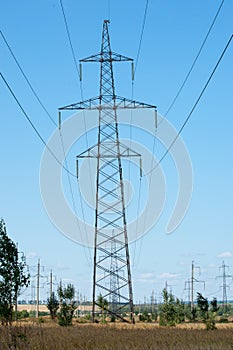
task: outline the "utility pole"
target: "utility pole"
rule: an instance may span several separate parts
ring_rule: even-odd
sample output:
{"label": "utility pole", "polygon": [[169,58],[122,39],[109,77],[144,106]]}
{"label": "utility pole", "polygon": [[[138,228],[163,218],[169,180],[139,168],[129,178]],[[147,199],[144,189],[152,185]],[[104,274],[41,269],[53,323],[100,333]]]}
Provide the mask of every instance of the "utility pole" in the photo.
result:
{"label": "utility pole", "polygon": [[40,261],[38,258],[37,271],[37,286],[36,301],[36,318],[40,317],[39,316],[39,298],[40,282]]}
{"label": "utility pole", "polygon": [[227,284],[227,278],[232,278],[232,275],[226,274],[226,268],[229,269],[229,266],[225,265],[224,261],[223,261],[221,266],[218,268],[223,271],[221,276],[217,276],[216,278],[222,278],[222,286],[221,286],[223,290],[222,302],[223,308],[223,313],[227,314],[228,310],[227,293],[226,289],[230,286],[228,285]]}
{"label": "utility pole", "polygon": [[53,278],[52,269],[50,272],[50,297],[52,297],[53,287]]}
{"label": "utility pole", "polygon": [[170,289],[169,293],[172,294],[172,285],[169,285],[167,281],[165,281],[165,288],[168,293],[168,287],[170,287]]}
{"label": "utility pole", "polygon": [[[40,278],[44,278],[46,276],[42,276],[40,273],[41,270],[40,259],[38,259],[37,270],[37,272],[35,276],[33,277],[36,277],[36,318],[40,317],[39,316],[39,307],[40,291]],[[43,265],[42,268],[44,268]]]}
{"label": "utility pole", "polygon": [[[15,321],[17,321],[18,317],[18,286],[15,294],[15,298],[14,302],[15,306]],[[21,254],[21,256],[22,262],[26,264],[26,260],[25,256],[23,252],[19,252],[18,249],[18,241],[16,244],[17,249],[16,264],[17,266],[18,264],[19,258],[19,254]],[[28,270],[28,265],[26,265],[27,267]]]}
{"label": "utility pole", "polygon": [[146,313],[147,309],[147,303],[146,296],[144,296],[144,310]]}
{"label": "utility pole", "polygon": [[[62,292],[62,279],[60,279],[59,288]],[[61,307],[62,303],[62,297],[60,297],[59,304]]]}
{"label": "utility pole", "polygon": [[151,299],[151,313],[153,314],[155,311],[155,296],[154,289],[152,290]]}
{"label": "utility pole", "polygon": [[[80,154],[76,158],[77,170],[79,160],[85,158],[91,158],[96,159],[97,164],[95,221],[94,236],[94,251],[92,320],[95,321],[95,307],[99,306],[97,291],[101,294],[103,298],[108,300],[109,304],[108,312],[112,315],[124,321],[128,321],[121,316],[125,312],[130,312],[130,321],[134,323],[134,317],[133,294],[130,261],[125,204],[122,162],[122,158],[138,157],[141,160],[141,155],[131,149],[127,146],[120,142],[117,109],[124,109],[151,108],[156,111],[156,106],[154,106],[117,96],[115,92],[115,87],[113,71],[113,63],[118,62],[129,62],[133,63],[133,59],[116,53],[111,50],[109,31],[109,20],[104,20],[102,34],[102,38],[101,49],[99,53],[80,60],[80,80],[82,76],[81,71],[81,63],[88,62],[96,62],[100,64],[100,80],[99,97],[83,101],[59,108],[59,120],[61,120],[61,110],[96,110],[99,116],[98,137],[98,143]],[[110,279],[112,274],[111,267],[112,254],[111,250],[113,240],[116,245],[116,251],[114,255],[118,266],[117,271],[113,272],[118,280],[119,284],[114,291],[111,286]],[[111,302],[113,294],[119,301],[117,309],[113,311]],[[132,65],[132,80],[134,77],[134,69]],[[111,234],[114,229],[114,236]]]}
{"label": "utility pole", "polygon": [[50,294],[49,292],[50,298],[51,298],[53,291],[53,285],[56,284],[52,281],[55,279],[56,280],[56,275],[55,278],[54,278],[53,274],[52,269],[51,269],[49,277],[49,282],[48,282],[50,290]]}
{"label": "utility pole", "polygon": [[185,290],[189,291],[188,292],[188,301],[190,308],[191,306],[191,298],[190,293],[191,289],[190,285],[191,283],[190,282],[192,281],[189,280],[187,281],[185,281]]}
{"label": "utility pole", "polygon": [[197,283],[203,283],[204,285],[204,289],[205,287],[205,283],[204,281],[200,281],[195,278],[195,269],[198,269],[199,271],[199,276],[200,274],[200,267],[194,265],[194,261],[192,261],[191,272],[191,282],[190,280],[191,286],[191,312],[194,308],[194,284]]}
{"label": "utility pole", "polygon": [[191,310],[193,310],[194,306],[194,261],[192,261],[191,274]]}

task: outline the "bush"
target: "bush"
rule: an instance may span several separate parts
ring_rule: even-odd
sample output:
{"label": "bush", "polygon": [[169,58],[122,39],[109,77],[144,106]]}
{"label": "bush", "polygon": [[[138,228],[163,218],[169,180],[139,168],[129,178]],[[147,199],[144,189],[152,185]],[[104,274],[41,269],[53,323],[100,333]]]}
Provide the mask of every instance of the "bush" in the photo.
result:
{"label": "bush", "polygon": [[61,326],[71,326],[72,324],[72,320],[74,316],[74,312],[77,306],[75,300],[74,301],[75,293],[75,289],[73,285],[72,284],[68,284],[66,288],[65,286],[64,289],[61,285],[58,289],[58,294],[60,302],[60,309],[57,315],[58,319],[58,324]]}
{"label": "bush", "polygon": [[204,322],[206,326],[206,330],[213,330],[217,329],[215,325],[215,320],[210,318],[211,319],[208,319]]}
{"label": "bush", "polygon": [[25,318],[29,317],[29,312],[26,310],[22,310],[21,313],[21,317],[19,318]]}
{"label": "bush", "polygon": [[175,302],[175,300],[174,296],[170,293],[169,294],[165,288],[163,291],[163,303],[161,307],[160,314],[159,324],[162,326],[174,326],[176,325],[177,313],[177,302]]}
{"label": "bush", "polygon": [[[17,311],[17,319],[19,319],[28,318],[29,316],[29,312],[27,310],[23,310],[21,311]],[[15,312],[13,312],[13,319],[15,319]]]}
{"label": "bush", "polygon": [[47,300],[47,307],[50,313],[51,319],[54,320],[56,318],[58,309],[59,309],[59,303],[57,298],[56,297],[54,292],[52,292],[51,296]]}
{"label": "bush", "polygon": [[212,330],[216,329],[215,322],[216,316],[217,311],[218,313],[219,308],[217,304],[217,299],[215,298],[209,303],[207,298],[204,298],[201,293],[197,293],[197,303],[200,316],[204,323],[205,323],[207,331],[208,330]]}
{"label": "bush", "polygon": [[148,323],[152,322],[151,314],[145,311],[141,314],[139,314],[139,321],[142,322],[148,322]]}

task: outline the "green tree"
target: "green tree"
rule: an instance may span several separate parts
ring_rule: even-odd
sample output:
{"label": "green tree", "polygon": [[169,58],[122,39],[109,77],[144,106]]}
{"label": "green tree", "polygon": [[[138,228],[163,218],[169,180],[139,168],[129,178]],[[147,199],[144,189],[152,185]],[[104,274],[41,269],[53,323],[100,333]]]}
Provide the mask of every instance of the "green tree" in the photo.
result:
{"label": "green tree", "polygon": [[100,294],[97,299],[97,305],[100,307],[101,311],[102,321],[105,322],[108,308],[108,300],[103,297],[102,294]]}
{"label": "green tree", "polygon": [[217,299],[215,298],[209,303],[207,298],[203,297],[201,293],[197,293],[197,304],[200,316],[203,322],[205,323],[207,331],[208,330],[212,330],[216,329],[215,322],[216,324],[215,317],[216,319],[216,314],[219,308],[218,309],[217,303]]}
{"label": "green tree", "polygon": [[181,302],[177,297],[176,299],[175,305],[176,311],[176,323],[181,323],[185,322],[185,305],[182,299]]}
{"label": "green tree", "polygon": [[210,303],[211,307],[211,311],[214,313],[217,313],[219,309],[217,302],[217,299],[214,297],[212,301]]}
{"label": "green tree", "polygon": [[174,326],[178,323],[186,322],[185,321],[185,305],[183,301],[176,298],[175,297],[172,293],[168,293],[166,287],[163,291],[163,303],[160,309],[159,321],[160,325],[167,326]]}
{"label": "green tree", "polygon": [[198,316],[198,311],[196,306],[193,306],[191,309],[191,305],[189,302],[189,304],[185,306],[185,316],[189,321],[193,322],[197,322]]}
{"label": "green tree", "polygon": [[17,316],[17,300],[20,293],[22,287],[28,287],[30,282],[30,278],[29,273],[25,272],[26,268],[26,263],[24,255],[20,257],[17,246],[7,235],[6,227],[3,218],[0,221],[0,317],[2,324],[6,324],[11,323],[13,314],[13,307],[15,304],[16,314]]}
{"label": "green tree", "polygon": [[198,312],[197,307],[193,306],[193,308],[191,310],[191,320],[192,322],[196,322],[198,318]]}
{"label": "green tree", "polygon": [[57,298],[56,297],[54,292],[53,291],[51,295],[47,300],[47,307],[50,313],[51,319],[54,320],[56,318],[58,309],[59,309],[59,302]]}
{"label": "green tree", "polygon": [[152,322],[152,315],[146,311],[143,311],[143,313],[139,314],[139,321],[142,322],[148,322],[148,323]]}
{"label": "green tree", "polygon": [[197,302],[200,318],[204,321],[208,319],[208,314],[209,304],[208,299],[203,297],[201,293],[198,292],[197,295]]}
{"label": "green tree", "polygon": [[163,303],[161,307],[160,314],[160,319],[159,321],[160,325],[167,326],[175,326],[177,317],[177,312],[175,303],[175,299],[172,293],[168,293],[167,289],[165,287],[163,290]]}
{"label": "green tree", "polygon": [[67,286],[63,288],[62,285],[59,286],[58,291],[58,295],[60,302],[60,309],[57,315],[58,317],[58,321],[59,325],[64,326],[68,326],[72,325],[72,321],[74,314],[74,312],[77,306],[75,299],[74,301],[75,295],[75,289],[73,285],[72,284],[68,284]]}

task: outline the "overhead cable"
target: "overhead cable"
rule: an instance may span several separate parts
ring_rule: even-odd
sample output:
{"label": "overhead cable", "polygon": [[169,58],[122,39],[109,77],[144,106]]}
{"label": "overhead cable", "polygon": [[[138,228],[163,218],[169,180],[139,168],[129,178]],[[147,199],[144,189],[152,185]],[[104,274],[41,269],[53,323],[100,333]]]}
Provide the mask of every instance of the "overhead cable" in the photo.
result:
{"label": "overhead cable", "polygon": [[199,49],[197,54],[186,76],[177,93],[171,103],[169,107],[164,115],[164,117],[166,117],[172,108],[178,98],[186,83],[197,61],[205,45],[207,40],[216,21],[224,2],[224,0],[222,0],[222,1],[216,13],[210,26],[202,44]]}
{"label": "overhead cable", "polygon": [[[135,68],[133,68],[132,90],[131,97],[132,101],[134,98],[134,80],[138,63],[141,50],[142,42],[144,31],[146,20],[148,9],[149,0],[146,0],[146,3],[144,13],[142,26],[141,33],[139,41],[138,49],[137,53],[136,58]],[[139,188],[139,192],[137,208],[137,217],[139,214],[140,205],[141,197],[141,177],[140,179]],[[133,109],[131,110],[130,125],[130,147],[131,149],[132,139],[132,127],[133,113]],[[129,166],[128,168],[129,174],[128,191],[129,189],[129,185],[131,181],[131,162],[129,162]],[[133,256],[134,256],[133,260],[135,260],[135,256],[137,240],[136,238],[134,245],[134,252]],[[137,238],[138,230],[138,225],[137,223],[136,232],[136,236]]]}
{"label": "overhead cable", "polygon": [[146,4],[144,14],[142,27],[140,39],[139,44],[138,50],[135,63],[134,76],[135,76],[136,71],[139,59],[139,57],[141,49],[142,42],[144,31],[146,21],[148,6],[149,0],[146,0]]}
{"label": "overhead cable", "polygon": [[74,62],[79,78],[80,80],[80,73],[79,69],[75,55],[73,46],[70,33],[67,20],[66,15],[64,9],[62,0],[60,0],[60,3],[63,15],[65,25],[68,38],[72,54],[72,55]]}
{"label": "overhead cable", "polygon": [[2,79],[12,96],[19,107],[23,114],[26,118],[32,128],[35,132],[38,137],[44,145],[48,150],[53,157],[65,171],[69,173],[69,175],[70,175],[76,178],[76,175],[75,175],[68,170],[60,161],[55,154],[47,144],[43,137],[42,137],[40,133],[37,129],[24,109],[16,96],[13,91],[9,84],[1,72],[0,71],[0,75]]}
{"label": "overhead cable", "polygon": [[231,42],[233,35],[231,35],[230,39],[229,39],[216,64],[202,90],[192,108],[190,112],[186,118],[184,122],[180,128],[176,136],[173,140],[168,148],[160,159],[158,163],[146,174],[142,175],[145,176],[146,176],[156,169],[161,163],[168,154],[180,135],[184,128],[188,122],[193,113],[201,99],[203,95],[219,65]]}
{"label": "overhead cable", "polygon": [[[71,176],[76,178],[76,175],[69,171],[67,161],[65,157],[65,162],[66,166],[64,166],[60,160],[59,160],[55,154],[47,144],[46,142],[37,129],[24,109],[7,81],[1,72],[0,71],[0,75],[3,81],[7,87],[12,96],[19,107],[23,114],[26,118],[30,125],[33,129],[38,137],[52,156],[62,168],[66,171],[68,178],[69,185],[71,193],[73,207],[77,218],[77,211],[74,199],[74,196],[71,184],[70,177]],[[65,155],[63,139],[62,138],[61,131],[60,134],[62,145],[64,155]],[[81,201],[81,205],[82,213],[84,215],[83,203]],[[89,263],[87,256],[86,256],[88,263]],[[80,230],[80,226],[78,225],[79,226],[79,230]],[[86,255],[86,250],[85,253]]]}
{"label": "overhead cable", "polygon": [[53,123],[56,127],[57,125],[57,124],[52,117],[44,105],[36,92],[32,86],[29,80],[19,62],[16,57],[7,40],[2,31],[0,31],[0,33],[10,53],[23,76],[31,90],[37,100],[42,108]]}
{"label": "overhead cable", "polygon": [[[65,12],[62,0],[60,0],[61,7],[64,21],[67,34],[72,54],[72,55],[77,72],[79,77],[80,87],[80,91],[81,99],[84,100],[83,93],[82,83],[81,76],[81,72],[78,67],[77,61],[75,56],[74,49],[72,42],[69,28],[68,23]],[[89,148],[88,141],[87,131],[87,127],[85,115],[85,111],[83,110],[82,112],[85,131],[85,136],[87,148]],[[92,195],[94,199],[94,191],[92,181],[90,181],[92,194]],[[88,164],[89,170],[89,174],[91,173],[90,166],[89,162]]]}
{"label": "overhead cable", "polygon": [[[17,98],[16,97],[3,75],[1,73],[1,77],[11,93],[21,110],[36,133],[39,138],[51,154],[67,173],[68,181],[70,189],[73,206],[75,212],[77,217],[77,212],[74,197],[73,191],[70,179],[70,175],[74,177],[76,177],[69,169],[67,160],[65,154],[64,144],[61,130],[59,130],[60,137],[61,139],[61,143],[64,156],[64,161],[65,165],[62,164],[51,149],[50,149],[45,141],[35,126],[31,121],[29,117]],[[47,115],[56,127],[58,126],[42,102],[29,80],[21,66],[15,55],[2,31],[0,31],[0,33],[4,41],[14,60],[20,71],[38,102]],[[81,202],[82,209],[82,213],[83,211],[83,204]]]}

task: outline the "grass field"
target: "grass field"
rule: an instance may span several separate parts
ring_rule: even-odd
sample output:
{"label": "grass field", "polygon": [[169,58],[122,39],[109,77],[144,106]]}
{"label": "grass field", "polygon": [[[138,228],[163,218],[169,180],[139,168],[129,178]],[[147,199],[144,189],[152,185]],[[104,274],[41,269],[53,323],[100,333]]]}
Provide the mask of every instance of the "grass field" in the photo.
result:
{"label": "grass field", "polygon": [[213,331],[207,331],[198,326],[194,328],[164,328],[153,325],[146,325],[109,324],[105,325],[93,324],[75,324],[71,327],[60,327],[55,324],[47,323],[41,324],[20,324],[16,326],[6,327],[0,327],[0,350],[18,349],[47,350],[106,350],[110,349],[123,350],[128,350],[132,349],[139,350],[145,349],[156,350],[168,350],[172,349],[177,350],[233,350],[233,326],[223,327]]}

